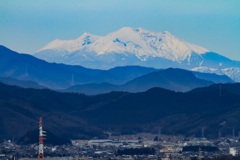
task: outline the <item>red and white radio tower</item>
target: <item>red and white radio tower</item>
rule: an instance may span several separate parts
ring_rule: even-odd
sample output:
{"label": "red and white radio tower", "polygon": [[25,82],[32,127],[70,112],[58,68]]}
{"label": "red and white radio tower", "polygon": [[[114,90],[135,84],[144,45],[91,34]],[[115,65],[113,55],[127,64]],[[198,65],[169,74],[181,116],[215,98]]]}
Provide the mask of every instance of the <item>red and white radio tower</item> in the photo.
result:
{"label": "red and white radio tower", "polygon": [[39,149],[38,156],[38,160],[44,160],[44,154],[43,147],[44,149],[43,145],[43,141],[45,138],[43,137],[47,135],[43,134],[44,133],[46,132],[44,130],[43,132],[42,125],[42,117],[40,117],[39,126]]}

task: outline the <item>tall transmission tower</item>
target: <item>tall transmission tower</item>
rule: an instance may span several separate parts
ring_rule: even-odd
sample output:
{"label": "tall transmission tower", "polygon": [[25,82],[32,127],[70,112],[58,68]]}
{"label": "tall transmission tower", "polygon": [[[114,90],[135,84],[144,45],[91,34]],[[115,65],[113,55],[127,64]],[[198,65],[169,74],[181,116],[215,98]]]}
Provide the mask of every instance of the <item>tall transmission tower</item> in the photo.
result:
{"label": "tall transmission tower", "polygon": [[42,117],[40,117],[39,126],[39,149],[38,156],[38,160],[44,160],[44,153],[43,148],[44,150],[43,143],[43,142],[45,138],[43,137],[47,135],[43,134],[46,132],[44,130],[43,132],[42,125],[43,127],[42,122]]}

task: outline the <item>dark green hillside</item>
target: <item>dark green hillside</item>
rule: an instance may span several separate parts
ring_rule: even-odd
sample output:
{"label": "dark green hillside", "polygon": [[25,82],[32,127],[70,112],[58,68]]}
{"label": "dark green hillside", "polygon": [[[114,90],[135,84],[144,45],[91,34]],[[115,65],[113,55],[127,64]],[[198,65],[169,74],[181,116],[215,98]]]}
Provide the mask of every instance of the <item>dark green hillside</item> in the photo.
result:
{"label": "dark green hillside", "polygon": [[0,135],[1,139],[14,137],[19,138],[28,132],[38,128],[38,121],[40,116],[43,116],[44,129],[49,130],[58,136],[65,136],[69,138],[89,138],[97,136],[102,137],[104,136],[102,131],[110,130],[118,131],[124,133],[133,133],[141,131],[156,132],[160,127],[163,133],[172,134],[200,135],[202,127],[206,132],[206,136],[215,137],[220,129],[224,135],[231,134],[233,127],[236,132],[240,131],[240,84],[219,84],[208,87],[196,89],[186,93],[175,92],[159,88],[154,88],[142,93],[137,93],[115,92],[94,96],[89,96],[71,93],[60,93],[45,89],[40,90],[36,89],[25,89],[17,87],[4,85],[0,83]]}
{"label": "dark green hillside", "polygon": [[89,106],[96,106],[101,105],[108,102],[113,97],[117,97],[122,93],[113,94],[103,97],[100,96],[91,98],[83,95],[66,93],[59,93],[54,91],[43,89],[44,90],[30,89],[25,89],[13,86],[8,86],[0,83],[0,135],[1,139],[5,138],[20,137],[27,132],[33,130],[34,128],[38,128],[38,121],[40,116],[43,116],[44,127],[59,136],[65,135],[65,136],[73,138],[76,137],[88,138],[96,136],[103,136],[100,129],[97,128],[87,122],[82,118],[78,116],[74,116],[69,113],[81,110]]}
{"label": "dark green hillside", "polygon": [[84,117],[93,123],[104,128],[110,128],[122,130],[125,129],[130,130],[136,128],[140,130],[155,131],[160,127],[166,133],[173,133],[193,135],[201,133],[201,129],[204,128],[212,136],[216,135],[219,129],[224,130],[227,132],[232,132],[232,127],[240,131],[240,119],[239,115],[240,111],[240,97],[237,90],[240,90],[240,84],[227,84],[225,85],[221,85],[221,90],[219,89],[219,85],[214,85],[209,87],[197,89],[187,93],[177,93],[157,88],[152,89],[146,92],[126,95],[117,100],[96,109],[79,113],[83,117]]}

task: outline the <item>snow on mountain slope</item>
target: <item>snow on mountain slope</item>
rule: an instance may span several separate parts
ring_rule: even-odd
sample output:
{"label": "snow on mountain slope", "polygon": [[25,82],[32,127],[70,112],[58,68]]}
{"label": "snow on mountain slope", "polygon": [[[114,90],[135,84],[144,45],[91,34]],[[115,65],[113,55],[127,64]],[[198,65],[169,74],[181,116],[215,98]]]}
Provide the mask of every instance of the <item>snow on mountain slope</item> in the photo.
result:
{"label": "snow on mountain slope", "polygon": [[[48,44],[41,49],[34,55],[37,57],[49,61],[58,62],[59,57],[64,57],[67,62],[68,57],[73,57],[75,53],[75,55],[83,54],[80,57],[84,56],[86,58],[90,55],[91,59],[92,54],[100,55],[113,54],[122,54],[128,57],[130,53],[135,56],[142,61],[146,61],[150,58],[158,57],[180,63],[184,61],[190,62],[191,57],[195,52],[195,56],[201,54],[208,52],[206,49],[186,42],[175,37],[168,32],[164,32],[156,33],[140,28],[136,28],[124,27],[115,32],[109,34],[101,37],[85,33],[76,40],[56,40]],[[53,52],[62,52],[57,54]],[[55,56],[56,61],[54,59]],[[75,64],[77,60],[76,58]]]}
{"label": "snow on mountain slope", "polygon": [[74,51],[83,49],[84,47],[93,43],[100,38],[100,36],[96,36],[85,32],[85,33],[75,40],[59,40],[57,39],[51,42],[39,50],[39,51],[52,49],[57,50],[61,50],[69,52],[73,52]]}
{"label": "snow on mountain slope", "polygon": [[231,78],[233,78],[231,79],[237,82],[240,82],[240,68],[236,67],[224,68],[212,68],[205,66],[201,67],[197,67],[190,70],[194,71],[208,73],[215,73],[221,75],[226,75]]}
{"label": "snow on mountain slope", "polygon": [[191,54],[193,52],[201,54],[207,52],[207,50],[203,48],[199,47],[183,41],[175,37],[168,32],[156,33],[151,32],[140,28],[135,29],[128,27],[124,27],[119,30],[108,35],[96,41],[92,47],[92,51],[94,51],[98,54],[102,54],[111,52],[120,53],[131,53],[135,55],[139,58],[151,56],[154,57],[160,57],[175,61],[181,61]]}

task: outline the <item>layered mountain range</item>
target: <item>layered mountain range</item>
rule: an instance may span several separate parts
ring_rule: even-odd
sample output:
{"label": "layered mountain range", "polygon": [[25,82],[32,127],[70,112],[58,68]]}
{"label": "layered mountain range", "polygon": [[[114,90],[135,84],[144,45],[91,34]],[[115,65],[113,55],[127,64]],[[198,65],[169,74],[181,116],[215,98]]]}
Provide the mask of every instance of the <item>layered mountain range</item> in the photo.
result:
{"label": "layered mountain range", "polygon": [[[149,132],[156,132],[161,128],[163,133],[170,134],[198,135],[203,127],[208,131],[209,136],[214,137],[220,129],[225,134],[231,133],[233,128],[238,132],[240,123],[239,117],[240,107],[240,85],[232,80],[239,80],[239,70],[240,62],[232,60],[203,48],[186,42],[175,37],[168,32],[155,33],[139,28],[135,29],[126,27],[105,36],[96,36],[86,33],[77,39],[68,41],[56,40],[48,44],[33,55],[18,53],[0,45],[0,83],[0,104],[0,139],[14,137],[18,138],[33,129],[33,125],[37,127],[39,115],[43,117],[46,124],[46,128],[58,136],[63,136],[69,138],[80,138],[105,137],[104,131],[124,133]],[[85,94],[68,93],[75,92]]]}
{"label": "layered mountain range", "polygon": [[0,46],[0,81],[6,84],[14,85],[26,88],[49,88],[66,92],[75,92],[89,94],[107,93],[113,91],[142,92],[154,87],[159,87],[175,91],[185,92],[195,88],[207,86],[216,83],[231,83],[234,81],[229,78],[230,77],[213,74],[202,73],[172,68],[159,70],[158,69],[136,66],[131,66],[117,67],[107,70],[99,70],[86,68],[79,66],[74,66],[61,64],[51,63],[38,59],[30,55],[18,53],[10,50],[3,46]]}
{"label": "layered mountain range", "polygon": [[196,88],[202,87],[209,86],[215,83],[234,83],[230,78],[226,76],[222,76],[214,74],[210,74],[197,72],[193,72],[181,69],[168,68],[170,69],[165,69],[158,71],[152,72],[136,78],[124,84],[120,85],[115,85],[108,83],[91,83],[79,85],[75,85],[63,91],[82,93],[90,95],[94,94],[107,93],[113,91],[124,91],[133,93],[142,92],[146,91],[152,88],[157,87],[166,89],[179,92],[186,92]]}
{"label": "layered mountain range", "polygon": [[167,68],[172,67],[188,69],[196,71],[221,74],[226,74],[236,81],[240,81],[240,61],[235,61],[208,50],[202,47],[189,43],[177,38],[167,31],[158,33],[151,32],[142,28],[136,28],[124,27],[112,33],[110,33],[105,36],[97,36],[87,33],[85,33],[75,40],[54,40],[39,50],[34,56],[47,61],[75,65],[81,65],[90,68],[107,69],[119,66],[135,65],[158,68]]}

